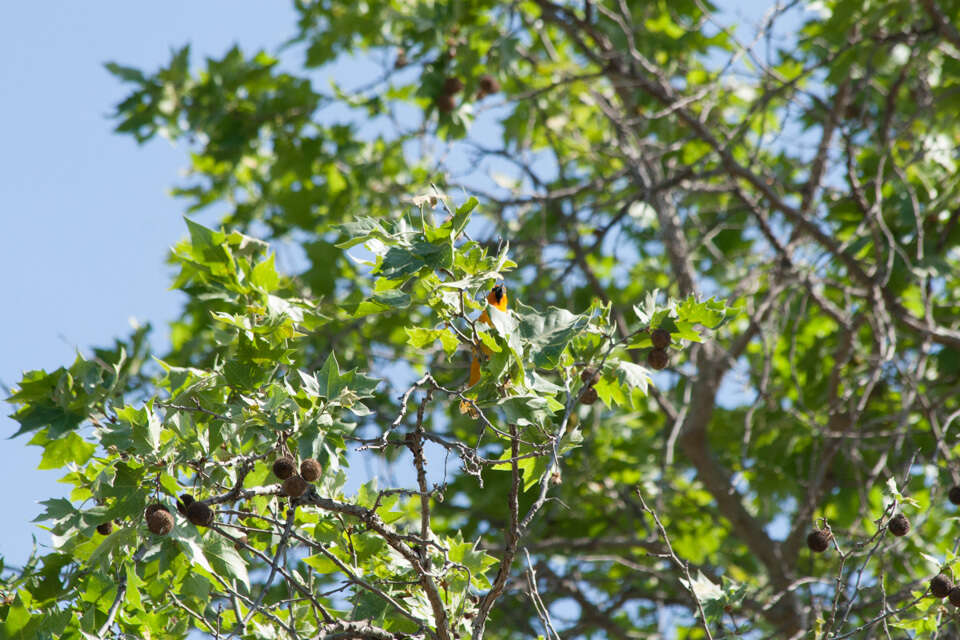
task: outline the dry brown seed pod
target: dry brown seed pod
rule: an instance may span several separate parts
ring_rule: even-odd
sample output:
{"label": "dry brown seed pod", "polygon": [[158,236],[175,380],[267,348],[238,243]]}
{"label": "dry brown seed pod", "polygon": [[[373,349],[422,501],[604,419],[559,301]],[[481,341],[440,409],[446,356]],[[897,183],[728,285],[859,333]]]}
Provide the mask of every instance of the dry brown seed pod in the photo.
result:
{"label": "dry brown seed pod", "polygon": [[948,498],[951,503],[956,505],[960,505],[960,486],[954,486],[949,490],[948,494]]}
{"label": "dry brown seed pod", "polygon": [[590,405],[594,404],[598,398],[598,394],[596,390],[593,386],[585,387],[581,393],[580,400],[583,404]]}
{"label": "dry brown seed pod", "polygon": [[145,509],[144,515],[147,519],[154,513],[161,510],[169,513],[168,508],[164,505],[160,503],[153,503]]}
{"label": "dry brown seed pod", "polygon": [[213,523],[214,517],[214,512],[208,505],[201,501],[194,501],[186,508],[186,516],[191,523],[198,526],[209,526]]}
{"label": "dry brown seed pod", "polygon": [[484,74],[479,79],[479,90],[485,95],[496,93],[500,91],[500,84],[496,78],[489,74]]}
{"label": "dry brown seed pod", "polygon": [[452,111],[456,108],[456,101],[454,95],[450,94],[442,94],[436,100],[436,104],[439,111],[444,113],[448,113]]}
{"label": "dry brown seed pod", "polygon": [[581,380],[584,384],[591,385],[595,384],[598,379],[599,375],[597,371],[591,367],[587,367],[581,370],[580,376]]}
{"label": "dry brown seed pod", "polygon": [[167,535],[172,529],[174,525],[174,519],[171,513],[165,509],[158,509],[153,512],[147,518],[148,527],[151,532],[157,535]]}
{"label": "dry brown seed pod", "polygon": [[295,462],[293,458],[289,456],[283,456],[276,459],[273,464],[273,472],[275,476],[282,480],[284,480],[292,476],[295,471]]}
{"label": "dry brown seed pod", "polygon": [[946,575],[941,573],[931,579],[930,584],[930,590],[932,595],[938,598],[943,598],[947,596],[954,587],[952,580]]}
{"label": "dry brown seed pod", "polygon": [[955,606],[960,607],[960,587],[955,586],[949,591],[948,595],[950,603]]}
{"label": "dry brown seed pod", "polygon": [[816,553],[820,553],[824,551],[828,548],[830,539],[832,538],[832,534],[828,530],[822,529],[815,529],[809,533],[806,540],[809,548]]}
{"label": "dry brown seed pod", "polygon": [[180,495],[177,504],[177,509],[182,515],[186,516],[188,507],[192,504],[195,500],[193,496],[185,493]]}
{"label": "dry brown seed pod", "polygon": [[661,370],[666,368],[669,363],[669,356],[665,350],[661,348],[653,348],[648,354],[647,359],[647,363],[653,370]]}
{"label": "dry brown seed pod", "polygon": [[300,474],[303,479],[309,482],[316,481],[320,476],[322,472],[322,467],[318,461],[309,457],[301,463],[300,470]]}
{"label": "dry brown seed pod", "polygon": [[661,328],[657,328],[652,331],[650,335],[654,348],[661,349],[665,349],[671,344],[671,335],[669,331]]}
{"label": "dry brown seed pod", "polygon": [[888,526],[889,530],[894,536],[901,537],[906,535],[910,529],[910,522],[904,514],[898,513],[889,521]]}
{"label": "dry brown seed pod", "polygon": [[282,487],[284,494],[290,497],[299,497],[305,493],[309,486],[307,482],[299,475],[294,475],[284,480]]}
{"label": "dry brown seed pod", "polygon": [[458,93],[463,90],[464,84],[460,78],[454,76],[450,76],[444,80],[443,89],[444,94],[452,95]]}
{"label": "dry brown seed pod", "polygon": [[113,529],[113,523],[109,521],[100,524],[96,528],[98,533],[105,536],[110,534]]}

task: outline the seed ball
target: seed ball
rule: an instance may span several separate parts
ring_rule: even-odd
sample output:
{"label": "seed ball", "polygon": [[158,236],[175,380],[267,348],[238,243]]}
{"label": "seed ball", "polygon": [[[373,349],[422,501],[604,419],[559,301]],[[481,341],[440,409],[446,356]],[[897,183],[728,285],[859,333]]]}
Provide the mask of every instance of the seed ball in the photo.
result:
{"label": "seed ball", "polygon": [[283,456],[276,459],[273,464],[273,472],[275,476],[282,480],[284,480],[292,476],[295,471],[295,462],[292,457],[287,456]]}
{"label": "seed ball", "polygon": [[148,519],[157,511],[164,511],[170,513],[166,506],[160,503],[154,503],[145,508],[145,518]]}
{"label": "seed ball", "polygon": [[303,479],[310,482],[316,481],[320,476],[322,472],[322,467],[317,460],[310,458],[302,461],[300,468],[300,474]]}
{"label": "seed ball", "polygon": [[500,83],[491,74],[485,74],[479,78],[479,90],[485,95],[496,93],[500,91]]}
{"label": "seed ball", "polygon": [[599,376],[596,370],[592,368],[588,367],[582,370],[580,374],[581,381],[585,384],[591,385],[595,384]]}
{"label": "seed ball", "polygon": [[194,525],[206,527],[213,523],[214,513],[212,509],[206,504],[200,501],[194,501],[187,507],[186,514],[189,521]]}
{"label": "seed ball", "polygon": [[949,591],[948,595],[950,603],[955,606],[960,607],[960,587],[955,586]]}
{"label": "seed ball", "polygon": [[813,552],[820,553],[827,549],[829,545],[829,541],[832,536],[828,530],[815,529],[807,535],[807,545]]}
{"label": "seed ball", "polygon": [[910,523],[906,516],[901,513],[897,513],[888,523],[888,528],[893,535],[899,537],[905,536],[910,531]]}
{"label": "seed ball", "polygon": [[105,536],[110,534],[113,529],[113,523],[109,521],[100,524],[96,528],[98,533]]}
{"label": "seed ball", "polygon": [[669,357],[666,351],[662,348],[653,348],[648,354],[647,359],[647,363],[653,370],[662,370],[669,364]]}
{"label": "seed ball", "polygon": [[583,404],[590,405],[594,404],[598,398],[598,394],[596,390],[593,386],[589,386],[584,389],[581,394],[580,400]]}
{"label": "seed ball", "polygon": [[462,90],[464,86],[463,82],[460,78],[453,76],[446,78],[443,85],[443,93],[450,95],[458,93]]}
{"label": "seed ball", "polygon": [[152,513],[147,518],[147,522],[149,530],[156,535],[165,536],[173,529],[174,523],[174,517],[165,509],[158,509]]}
{"label": "seed ball", "polygon": [[177,509],[182,515],[186,516],[188,507],[196,501],[193,496],[185,493],[180,495],[177,504]]}
{"label": "seed ball", "polygon": [[293,475],[285,480],[282,485],[283,493],[288,496],[294,498],[299,497],[305,493],[309,485],[300,475]]}
{"label": "seed ball", "polygon": [[436,100],[436,104],[439,111],[444,113],[448,113],[452,111],[456,108],[456,101],[454,95],[450,94],[442,94]]}
{"label": "seed ball", "polygon": [[960,505],[960,486],[953,486],[949,491],[948,495],[949,501],[953,504]]}
{"label": "seed ball", "polygon": [[930,590],[932,595],[938,598],[943,598],[947,596],[954,587],[953,583],[949,577],[941,573],[930,580]]}
{"label": "seed ball", "polygon": [[670,332],[661,328],[652,330],[651,335],[651,340],[655,349],[665,349],[671,344],[671,336]]}

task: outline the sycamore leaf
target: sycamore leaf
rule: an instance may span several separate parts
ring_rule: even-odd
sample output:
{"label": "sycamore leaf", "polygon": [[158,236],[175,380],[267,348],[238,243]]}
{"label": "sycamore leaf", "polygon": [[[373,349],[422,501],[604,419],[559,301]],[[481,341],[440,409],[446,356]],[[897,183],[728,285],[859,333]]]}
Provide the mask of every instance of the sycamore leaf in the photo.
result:
{"label": "sycamore leaf", "polygon": [[519,318],[518,330],[524,341],[530,344],[530,355],[535,366],[539,368],[552,369],[558,366],[562,354],[572,340],[589,325],[590,317],[583,315],[575,315],[566,310],[553,307],[541,311],[517,302],[517,314]]}
{"label": "sycamore leaf", "polygon": [[210,563],[220,575],[225,575],[239,581],[249,590],[249,581],[246,563],[234,547],[232,543],[220,536],[207,536],[204,545],[204,553]]}
{"label": "sycamore leaf", "polygon": [[639,389],[642,393],[646,394],[650,380],[650,375],[648,370],[641,366],[628,361],[622,360],[618,362],[617,367],[620,373],[620,380],[632,388]]}

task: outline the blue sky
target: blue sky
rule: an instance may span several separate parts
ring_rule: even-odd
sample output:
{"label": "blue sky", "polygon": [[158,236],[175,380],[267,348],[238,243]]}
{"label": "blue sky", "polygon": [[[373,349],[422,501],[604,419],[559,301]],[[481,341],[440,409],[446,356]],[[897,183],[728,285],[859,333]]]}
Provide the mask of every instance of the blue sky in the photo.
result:
{"label": "blue sky", "polygon": [[[263,48],[271,51],[294,32],[295,18],[290,3],[243,0],[168,1],[158,6],[106,0],[93,3],[14,2],[6,6],[0,26],[0,71],[4,96],[0,106],[0,132],[4,154],[0,154],[0,267],[4,276],[0,288],[4,312],[0,314],[0,382],[12,387],[25,369],[51,369],[72,362],[78,350],[87,353],[90,346],[107,344],[130,331],[130,318],[154,323],[154,345],[165,339],[165,322],[175,317],[181,302],[180,294],[168,290],[170,274],[163,261],[168,248],[184,235],[183,204],[167,195],[187,161],[185,150],[159,139],[139,148],[130,137],[112,134],[111,107],[126,95],[126,88],[102,67],[107,60],[150,70],[168,61],[170,50],[190,42],[194,65],[205,56],[220,56],[236,42],[245,52]],[[36,501],[65,494],[59,470],[37,471],[40,449],[25,446],[26,438],[5,440],[17,427],[4,403],[0,412],[0,484],[4,489],[5,524],[0,530],[0,556],[17,565],[27,558],[33,533],[44,543],[48,538],[30,522],[41,510]],[[737,3],[733,16],[750,24],[771,4],[765,0]],[[210,213],[198,217],[200,222],[216,224]]]}
{"label": "blue sky", "polygon": [[[131,317],[155,323],[155,340],[165,335],[163,324],[174,317],[181,303],[180,293],[168,291],[170,281],[164,253],[184,234],[183,205],[167,195],[187,161],[185,152],[160,139],[139,148],[130,137],[114,135],[109,114],[127,90],[102,67],[107,60],[151,70],[168,61],[170,49],[191,42],[194,61],[223,53],[235,42],[245,50],[271,49],[291,35],[296,24],[290,3],[241,0],[169,1],[151,5],[113,0],[88,3],[23,2],[6,4],[0,24],[0,77],[3,83],[0,117],[3,152],[0,156],[0,267],[4,276],[0,285],[0,381],[12,387],[25,369],[53,369],[73,361],[76,351],[107,344],[129,332]],[[0,528],[0,553],[8,563],[21,563],[29,554],[32,533],[47,539],[30,521],[41,511],[36,501],[65,494],[58,470],[38,471],[40,448],[25,446],[27,438],[5,439],[18,428],[4,402],[0,414],[0,486],[4,487],[4,526]],[[213,223],[208,214],[199,220]]]}

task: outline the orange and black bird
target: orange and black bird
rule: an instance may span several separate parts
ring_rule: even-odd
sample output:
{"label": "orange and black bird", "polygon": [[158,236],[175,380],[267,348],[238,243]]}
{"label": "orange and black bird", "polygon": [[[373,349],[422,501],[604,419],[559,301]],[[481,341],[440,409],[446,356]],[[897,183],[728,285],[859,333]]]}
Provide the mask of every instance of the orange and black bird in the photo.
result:
{"label": "orange and black bird", "polygon": [[[502,312],[505,312],[507,308],[508,298],[505,284],[498,284],[493,287],[486,297],[488,304]],[[481,370],[480,361],[475,349],[471,357],[470,376],[468,383],[468,388],[474,385],[481,379]],[[490,317],[485,309],[479,318],[479,320],[493,327]],[[481,349],[486,356],[492,354],[487,346],[481,345]]]}
{"label": "orange and black bird", "polygon": [[[508,297],[506,291],[506,286],[503,284],[498,284],[493,287],[486,297],[488,303],[502,312],[506,311],[508,301]],[[481,315],[479,319],[492,327],[492,323],[486,310]]]}

